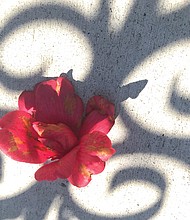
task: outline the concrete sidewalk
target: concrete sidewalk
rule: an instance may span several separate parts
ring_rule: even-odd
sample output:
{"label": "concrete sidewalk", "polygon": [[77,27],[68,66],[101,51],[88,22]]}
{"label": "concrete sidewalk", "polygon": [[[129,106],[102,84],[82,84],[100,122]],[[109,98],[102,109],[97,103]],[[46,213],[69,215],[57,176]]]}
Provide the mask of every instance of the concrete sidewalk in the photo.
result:
{"label": "concrete sidewalk", "polygon": [[109,134],[117,153],[109,161],[105,169],[101,174],[94,176],[90,184],[84,188],[78,188],[71,185],[65,180],[60,180],[53,182],[35,182],[34,173],[39,166],[14,161],[0,153],[0,220],[10,219],[29,220],[82,220],[86,219],[103,220],[113,219],[134,220],[152,219],[157,220],[190,220],[190,198],[190,100],[190,1],[180,0],[156,0],[152,1],[140,0],[56,0],[52,1],[34,0],[13,1],[1,0],[0,25],[0,112],[1,116],[12,110],[17,108],[18,97],[21,91],[31,89],[38,82],[51,77],[58,76],[63,72],[73,71],[73,84],[78,94],[86,101],[94,94],[105,96],[116,105],[117,113],[116,123]]}

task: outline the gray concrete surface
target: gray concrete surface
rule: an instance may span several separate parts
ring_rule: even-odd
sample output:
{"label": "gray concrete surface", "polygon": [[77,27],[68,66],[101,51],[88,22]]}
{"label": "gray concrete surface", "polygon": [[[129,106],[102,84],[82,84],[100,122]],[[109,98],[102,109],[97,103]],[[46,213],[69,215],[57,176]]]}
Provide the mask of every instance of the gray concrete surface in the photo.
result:
{"label": "gray concrete surface", "polygon": [[69,75],[79,95],[86,101],[94,94],[99,94],[103,95],[115,103],[117,111],[116,123],[109,135],[117,152],[107,164],[105,171],[99,175],[94,176],[88,187],[79,189],[72,186],[65,180],[37,183],[32,176],[39,165],[30,165],[16,162],[1,154],[0,161],[0,220],[10,219],[33,220],[57,220],[61,219],[74,220],[83,219],[106,220],[111,219],[136,220],[155,219],[186,220],[190,219],[190,177],[189,173],[190,155],[190,90],[189,86],[190,68],[190,1],[180,0],[110,0],[57,0],[51,1],[35,0],[13,1],[1,0],[0,23],[0,115],[17,108],[17,100],[21,91],[32,88],[35,83],[71,70]]}

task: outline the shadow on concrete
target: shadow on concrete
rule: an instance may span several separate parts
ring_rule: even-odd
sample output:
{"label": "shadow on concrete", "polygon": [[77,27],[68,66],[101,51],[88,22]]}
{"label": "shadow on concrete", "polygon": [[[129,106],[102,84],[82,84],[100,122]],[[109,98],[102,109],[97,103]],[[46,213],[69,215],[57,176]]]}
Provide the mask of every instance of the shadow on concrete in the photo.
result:
{"label": "shadow on concrete", "polygon": [[[164,15],[160,15],[157,10],[157,0],[136,0],[130,13],[122,29],[116,33],[110,33],[108,29],[108,18],[110,11],[109,0],[102,1],[100,9],[96,17],[88,20],[82,15],[70,8],[54,4],[43,4],[29,8],[19,13],[9,20],[9,21],[0,33],[0,41],[2,42],[8,35],[24,25],[29,24],[36,20],[42,22],[51,20],[67,22],[79,29],[90,40],[94,55],[93,66],[89,74],[83,82],[73,81],[79,95],[86,100],[94,94],[100,94],[110,99],[114,102],[121,117],[130,134],[124,142],[115,144],[117,155],[130,154],[138,152],[145,153],[154,153],[171,157],[182,161],[188,164],[190,163],[190,149],[182,146],[190,145],[188,139],[169,138],[152,133],[144,129],[131,119],[128,113],[120,103],[128,98],[136,98],[146,85],[147,79],[142,79],[125,86],[121,86],[123,81],[134,68],[155,51],[173,42],[184,39],[190,38],[190,29],[189,25],[190,21],[190,5],[177,11]],[[60,208],[59,219],[65,219],[64,214],[67,210],[71,210],[78,219],[91,219],[100,220],[113,219],[110,217],[103,217],[93,214],[88,213],[77,205],[70,196],[67,181],[64,188],[63,181],[59,180],[51,183],[37,183],[20,195],[0,201],[0,213],[1,219],[9,219],[18,217],[23,211],[26,220],[34,220],[36,215],[36,220],[44,219],[45,216],[54,198],[58,195],[64,198],[62,205]],[[165,180],[160,174],[153,170],[138,167],[125,170],[115,176],[110,184],[110,190],[129,180],[144,180],[155,184],[160,188],[162,195],[159,201],[153,206],[141,213],[139,213],[129,216],[126,212],[126,216],[117,219],[129,220],[150,219],[158,212],[165,195]],[[29,89],[36,83],[46,79],[43,75],[43,72],[35,73],[30,77],[26,78],[16,78],[1,69],[0,81],[5,87],[14,91]],[[176,109],[180,111],[181,102],[178,102]],[[1,115],[7,112],[2,110]],[[174,149],[169,146],[176,146]]]}

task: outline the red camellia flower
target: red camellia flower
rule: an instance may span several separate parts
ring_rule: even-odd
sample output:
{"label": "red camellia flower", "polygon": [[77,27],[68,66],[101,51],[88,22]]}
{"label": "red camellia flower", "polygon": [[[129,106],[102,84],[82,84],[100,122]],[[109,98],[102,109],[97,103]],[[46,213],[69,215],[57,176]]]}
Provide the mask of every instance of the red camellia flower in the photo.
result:
{"label": "red camellia flower", "polygon": [[104,170],[105,162],[115,153],[110,140],[107,135],[114,123],[114,105],[104,98],[100,96],[94,96],[88,101],[84,115],[83,114],[84,110],[83,103],[79,96],[75,94],[74,88],[68,79],[64,77],[58,77],[58,78],[42,82],[36,85],[33,91],[25,91],[20,95],[18,103],[19,105],[19,110],[8,113],[0,119],[0,148],[5,154],[18,161],[30,163],[41,163],[48,162],[36,171],[35,176],[37,181],[47,180],[52,181],[58,178],[67,179],[74,185],[80,187],[86,186],[91,181],[91,175],[100,173]]}

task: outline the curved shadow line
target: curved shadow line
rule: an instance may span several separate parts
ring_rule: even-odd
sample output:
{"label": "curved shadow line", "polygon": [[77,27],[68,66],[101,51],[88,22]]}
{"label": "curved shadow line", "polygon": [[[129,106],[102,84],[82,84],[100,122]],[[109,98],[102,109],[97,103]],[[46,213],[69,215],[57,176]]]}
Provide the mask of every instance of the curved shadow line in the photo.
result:
{"label": "curved shadow line", "polygon": [[[85,18],[71,9],[66,9],[63,7],[53,5],[44,6],[31,8],[21,13],[22,16],[18,15],[14,17],[15,20],[12,19],[4,29],[0,36],[0,40],[3,40],[10,32],[14,30],[18,27],[32,21],[30,19],[34,18],[34,20],[43,19],[47,20],[48,19],[58,19],[62,20],[64,19],[72,24],[82,30],[83,27],[92,33],[93,33],[97,30],[92,30],[94,26],[95,28],[99,27],[91,22],[87,22]],[[175,31],[176,34],[168,41],[166,40],[160,44],[155,44],[155,41],[153,41],[154,47],[155,45],[154,51],[162,46],[163,47],[176,40],[185,38],[190,37],[190,32],[188,36],[184,36],[177,32],[182,29],[178,25],[174,27],[178,27],[177,31]],[[138,63],[139,63],[148,56],[152,52],[151,47],[142,57],[138,57],[131,67],[127,69],[129,73]],[[101,45],[96,45],[98,46],[94,48],[95,52],[95,58],[100,61],[103,56],[107,56],[108,54],[97,57],[99,48],[100,49]],[[114,76],[118,79],[117,84],[122,82],[123,78],[127,73],[125,74],[121,74]],[[106,35],[104,40],[109,40],[108,44],[110,44],[110,38],[106,32],[102,30],[102,35]],[[93,42],[92,45],[95,45],[96,41],[94,36],[89,36],[90,41]],[[52,14],[52,10],[58,10],[59,14],[60,15],[56,16]],[[112,43],[117,43],[119,38],[113,37],[111,40]],[[146,1],[137,1],[135,2],[142,6]],[[121,32],[121,37],[125,37],[126,33],[123,29]],[[99,11],[102,13],[103,9],[107,11],[106,3],[103,8]],[[129,117],[128,115],[124,113],[123,119],[125,123],[124,118]],[[168,33],[172,31],[166,29],[163,33]],[[126,47],[125,46],[120,52],[121,55],[124,49],[126,53]],[[96,60],[94,62],[94,66],[100,63]],[[162,31],[166,24],[162,22]],[[184,11],[185,13],[189,9],[188,5]],[[31,192],[29,189],[27,192],[29,197]],[[129,61],[135,56],[131,55]],[[161,24],[157,21],[158,27]],[[125,59],[128,54],[124,55],[124,59]],[[165,15],[163,19],[168,19]],[[134,54],[138,51],[134,50],[133,53]],[[92,77],[89,75],[88,80]],[[169,16],[168,18],[171,18],[171,13]],[[114,86],[118,86],[115,82]],[[29,14],[26,16],[27,11]],[[69,15],[71,18],[66,17]],[[136,38],[132,41],[135,42]],[[19,21],[20,19],[25,21]],[[61,11],[63,9],[64,13]],[[9,80],[9,77],[6,78]],[[94,67],[94,71],[96,70]],[[35,185],[36,187],[39,185]],[[22,198],[22,196],[18,198]],[[134,18],[134,12],[133,15]],[[128,18],[131,19],[131,17]],[[45,12],[44,10],[45,7]],[[126,23],[127,25],[127,20]],[[105,219],[107,218],[102,218]]]}
{"label": "curved shadow line", "polygon": [[[130,52],[129,56],[122,56],[130,63],[134,64],[128,68],[130,73],[133,69],[154,52],[159,50],[174,42],[184,39],[190,39],[190,30],[187,31],[190,23],[189,17],[190,5],[184,7],[176,11],[171,12],[166,14],[159,14],[158,8],[157,8],[159,0],[148,0],[150,1],[142,0],[135,0],[132,8],[127,18],[123,28],[118,34],[115,41],[118,41],[118,35],[120,40],[126,39],[126,31],[132,35],[129,42],[125,46],[121,48],[121,53],[124,54],[128,49]],[[141,51],[139,56],[139,50],[138,45],[140,45]],[[146,21],[151,21],[151,23],[146,24]]]}
{"label": "curved shadow line", "polygon": [[[85,24],[85,27],[87,30],[88,26],[88,22],[82,15],[71,9],[66,7],[53,4],[51,5],[44,5],[32,7],[21,12],[8,21],[0,33],[0,42],[2,43],[5,38],[12,32],[13,32],[20,27],[37,20],[49,20],[66,21],[72,24],[80,30],[82,30]],[[4,71],[5,70],[0,70],[1,74],[1,75],[0,79],[4,86],[12,90],[18,90],[18,88],[25,90],[25,84],[30,85],[31,81],[34,83],[36,82],[42,81],[47,78],[42,76],[42,71],[34,74],[32,75],[34,76],[22,78],[11,76]]]}
{"label": "curved shadow line", "polygon": [[136,214],[131,215],[127,216],[129,219],[134,218],[137,214],[139,218],[144,219],[148,219],[156,213],[162,206],[164,200],[166,187],[166,183],[162,175],[156,171],[152,169],[148,168],[138,167],[131,167],[131,168],[120,170],[113,178],[110,185],[110,191],[116,190],[117,188],[118,187],[126,182],[135,181],[142,181],[149,182],[152,184],[156,185],[161,191],[161,195],[157,202],[149,208]]}
{"label": "curved shadow line", "polygon": [[189,98],[185,97],[184,98],[182,94],[181,97],[177,91],[176,85],[178,81],[178,78],[180,77],[177,77],[174,82],[172,87],[173,89],[170,99],[170,105],[172,109],[181,114],[190,115],[190,102]]}
{"label": "curved shadow line", "polygon": [[21,26],[23,26],[29,23],[41,20],[50,20],[65,21],[81,30],[83,29],[84,25],[86,25],[85,28],[89,28],[88,27],[89,22],[79,13],[75,11],[68,7],[60,5],[55,4],[43,5],[43,4],[40,6],[36,6],[28,8],[21,12],[17,15],[10,19],[3,29],[0,34],[0,40],[1,42],[12,32]]}
{"label": "curved shadow line", "polygon": [[[96,214],[86,213],[88,212],[83,211],[81,207],[76,204],[69,196],[69,191],[67,191],[68,195],[66,198],[65,203],[67,204],[71,204],[71,205],[75,211],[75,215],[80,219],[84,218],[83,213],[84,212],[85,212],[85,216],[86,218],[91,219],[106,220],[111,219],[130,220],[135,220],[140,219],[147,220],[154,216],[158,211],[162,207],[165,196],[166,184],[164,179],[163,176],[154,170],[147,168],[133,167],[135,168],[124,169],[115,175],[110,184],[110,191],[114,190],[125,182],[134,180],[138,181],[139,180],[146,181],[158,186],[161,191],[160,196],[160,198],[149,208],[136,214],[126,215],[122,217],[114,216],[116,217],[109,217],[103,216]],[[60,218],[61,220],[64,214],[64,203],[62,208],[63,211],[62,216],[60,212]],[[125,176],[125,180],[123,180],[122,176]]]}

